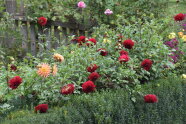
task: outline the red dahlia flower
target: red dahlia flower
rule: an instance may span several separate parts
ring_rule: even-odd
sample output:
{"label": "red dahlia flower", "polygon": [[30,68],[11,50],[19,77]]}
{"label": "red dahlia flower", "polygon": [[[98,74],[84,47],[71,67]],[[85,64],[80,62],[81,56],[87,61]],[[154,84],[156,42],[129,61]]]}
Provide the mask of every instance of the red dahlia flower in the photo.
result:
{"label": "red dahlia flower", "polygon": [[17,69],[17,68],[13,63],[10,67],[10,68],[12,71],[16,71]]}
{"label": "red dahlia flower", "polygon": [[38,19],[38,23],[42,26],[45,26],[47,23],[47,18],[43,17],[39,17]]}
{"label": "red dahlia flower", "polygon": [[128,55],[121,55],[118,59],[120,63],[124,62],[128,62],[130,59]]}
{"label": "red dahlia flower", "polygon": [[14,77],[8,81],[8,84],[10,88],[15,89],[22,83],[22,78],[18,76],[16,76]]}
{"label": "red dahlia flower", "polygon": [[105,50],[107,49],[101,48],[96,51],[101,53],[100,54],[100,55],[105,56],[109,53]]}
{"label": "red dahlia flower", "polygon": [[88,43],[85,45],[89,46],[93,44],[95,45],[96,45],[97,42],[96,39],[92,38],[91,37],[88,41],[92,43],[92,44]]}
{"label": "red dahlia flower", "polygon": [[181,21],[185,19],[185,15],[182,13],[177,14],[175,17],[174,15],[174,20],[177,21]]}
{"label": "red dahlia flower", "polygon": [[128,55],[128,52],[124,50],[121,50],[120,53],[120,55]]}
{"label": "red dahlia flower", "polygon": [[147,103],[154,103],[158,102],[158,99],[156,95],[152,94],[148,94],[144,96],[144,101]]}
{"label": "red dahlia flower", "polygon": [[86,81],[88,82],[84,82],[82,85],[82,88],[83,92],[88,93],[93,92],[95,89],[96,85],[93,85],[95,84],[91,81]]}
{"label": "red dahlia flower", "polygon": [[128,49],[132,49],[133,45],[134,47],[134,42],[132,40],[128,39],[129,40],[124,40],[123,45],[124,47]]}
{"label": "red dahlia flower", "polygon": [[153,63],[150,59],[146,59],[142,61],[141,65],[143,68],[144,69],[147,71],[149,71],[151,68]]}
{"label": "red dahlia flower", "polygon": [[74,92],[75,88],[74,84],[70,84],[63,86],[61,89],[61,94],[65,95],[72,94]]}
{"label": "red dahlia flower", "polygon": [[83,45],[81,44],[86,42],[86,37],[84,36],[80,36],[78,39],[78,40],[79,45]]}
{"label": "red dahlia flower", "polygon": [[100,76],[97,72],[93,72],[89,75],[88,79],[92,81],[96,81]]}
{"label": "red dahlia flower", "polygon": [[93,72],[96,70],[98,70],[96,69],[100,67],[95,64],[93,65],[89,65],[91,66],[87,67],[87,71],[92,73]]}
{"label": "red dahlia flower", "polygon": [[36,114],[38,110],[40,113],[46,113],[48,109],[48,104],[39,104],[39,105],[35,107],[35,110]]}

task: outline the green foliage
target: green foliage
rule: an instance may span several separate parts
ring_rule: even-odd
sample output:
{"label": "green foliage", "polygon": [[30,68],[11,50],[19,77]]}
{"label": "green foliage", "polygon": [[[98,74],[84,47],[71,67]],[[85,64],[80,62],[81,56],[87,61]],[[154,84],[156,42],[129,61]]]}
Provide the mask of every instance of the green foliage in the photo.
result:
{"label": "green foliage", "polygon": [[[9,80],[10,78],[18,75],[23,78],[23,83],[15,90],[11,90],[7,88],[7,84],[3,82],[0,86],[2,90],[1,93],[5,100],[9,100],[14,97],[23,95],[24,96],[30,98],[36,97],[36,101],[38,100],[39,103],[58,103],[62,99],[69,99],[63,96],[59,93],[61,87],[67,84],[71,83],[75,84],[76,89],[75,93],[78,94],[81,92],[81,84],[88,80],[89,72],[85,69],[92,64],[96,64],[101,67],[96,71],[102,76],[98,80],[94,82],[97,86],[97,90],[110,88],[114,88],[123,87],[130,91],[132,89],[138,84],[142,83],[171,75],[175,67],[169,60],[168,55],[171,51],[163,43],[165,35],[159,35],[160,32],[164,31],[169,23],[169,19],[166,20],[162,19],[157,20],[152,17],[152,19],[149,23],[144,16],[144,20],[140,19],[133,19],[137,22],[132,22],[124,28],[121,24],[114,30],[105,25],[101,25],[99,28],[95,28],[92,37],[96,38],[97,42],[97,45],[91,47],[87,47],[86,44],[80,46],[77,44],[70,44],[66,46],[62,46],[55,50],[42,53],[39,53],[37,58],[32,56],[28,54],[23,60],[23,62],[14,61],[14,63],[19,69],[15,72],[6,69],[6,66],[2,68],[2,72],[8,72],[3,74],[2,73],[1,81],[6,82],[8,76]],[[36,66],[41,63],[48,63],[51,67],[55,64],[57,64],[58,69],[58,73],[56,76],[52,76],[52,75],[45,79],[42,78],[37,75],[37,70]],[[124,48],[118,40],[118,34],[122,34],[124,37],[122,41],[126,39],[130,38],[135,41],[135,45],[133,49],[129,50]],[[120,49],[126,50],[129,54],[130,60],[128,64],[124,63],[121,64],[118,60],[119,54]],[[147,58],[153,60],[153,65],[151,71],[146,71],[142,69],[140,64],[143,60]],[[54,53],[58,53],[64,56],[65,60],[64,62],[60,63],[55,62],[52,57]],[[108,56],[102,56],[96,51],[100,48],[105,48],[109,52]],[[102,42],[106,39],[111,41],[111,43],[106,43]],[[179,64],[182,65],[184,61],[180,61]],[[169,68],[163,68],[166,64]],[[116,45],[120,44],[121,48]],[[178,75],[182,74],[181,71]],[[145,23],[142,26],[141,23]],[[136,100],[133,98],[134,102]]]}
{"label": "green foliage", "polygon": [[[57,0],[39,0],[41,1],[35,0],[26,0],[25,2],[25,6],[27,9],[26,13],[29,19],[34,20],[38,18],[36,17],[44,16],[50,19],[51,20],[60,20],[64,22],[79,23],[89,27],[95,26],[98,24],[106,23],[107,24],[112,24],[114,25],[118,22],[114,21],[120,16],[124,18],[129,18],[133,16],[141,18],[140,17],[144,14],[148,16],[152,13],[157,17],[161,16],[167,7],[167,0],[150,0],[152,1],[146,0],[93,0],[95,1],[88,0],[84,0],[85,4],[86,3],[87,7],[83,9],[78,9],[77,4],[80,1],[76,0],[67,0],[63,1]],[[105,9],[109,9],[113,10],[114,14],[108,17],[104,13]]]}
{"label": "green foliage", "polygon": [[[48,124],[51,123],[56,124],[63,123],[67,124],[76,123],[80,124],[89,123],[89,124],[94,123],[101,123],[99,124],[106,123],[110,124],[127,123],[184,123],[186,114],[185,110],[186,106],[185,102],[186,98],[184,94],[186,93],[186,81],[173,76],[166,79],[162,79],[158,80],[151,84],[147,84],[142,87],[136,87],[136,90],[142,92],[142,95],[137,94],[133,94],[137,99],[135,103],[130,100],[132,96],[123,89],[119,89],[110,91],[99,92],[92,94],[84,94],[80,96],[74,95],[70,101],[63,102],[62,107],[58,108],[49,109],[49,112],[45,114],[41,114],[33,115],[32,113],[24,116],[26,117],[19,117],[20,110],[10,114],[12,118],[7,118],[3,124],[21,124],[25,123],[29,124],[33,123],[38,124],[44,123]],[[147,94],[156,94],[158,97],[158,103],[151,104],[143,102],[143,96]],[[8,119],[14,119],[9,121]]]}
{"label": "green foliage", "polygon": [[0,55],[4,56],[11,56],[18,57],[22,48],[21,47],[21,36],[19,28],[18,29],[15,25],[15,21],[8,13],[4,12],[3,14],[2,12],[2,17],[0,19],[0,41],[1,39],[0,44],[0,50],[4,53]]}
{"label": "green foliage", "polygon": [[3,12],[5,9],[4,5],[4,1],[0,1],[0,17],[2,17]]}

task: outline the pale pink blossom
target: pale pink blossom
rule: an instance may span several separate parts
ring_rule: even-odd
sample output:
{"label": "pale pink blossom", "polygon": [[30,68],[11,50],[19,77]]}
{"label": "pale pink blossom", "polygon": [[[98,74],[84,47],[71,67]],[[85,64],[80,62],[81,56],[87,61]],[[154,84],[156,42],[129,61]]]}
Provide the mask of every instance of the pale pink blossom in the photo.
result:
{"label": "pale pink blossom", "polygon": [[111,9],[106,9],[104,13],[105,15],[109,15],[113,14],[113,11],[109,10]]}
{"label": "pale pink blossom", "polygon": [[77,6],[79,7],[77,8],[86,8],[86,4],[82,1],[78,2]]}

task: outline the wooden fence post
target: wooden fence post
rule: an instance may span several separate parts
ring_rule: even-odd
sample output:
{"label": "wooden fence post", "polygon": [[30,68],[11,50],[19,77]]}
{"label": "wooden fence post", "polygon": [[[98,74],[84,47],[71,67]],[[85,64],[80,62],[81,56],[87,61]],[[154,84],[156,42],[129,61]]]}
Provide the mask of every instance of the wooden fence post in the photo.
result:
{"label": "wooden fence post", "polygon": [[31,51],[32,55],[36,56],[34,55],[36,55],[36,32],[35,28],[36,30],[35,25],[34,23],[30,23],[30,36],[31,44],[30,42],[31,46]]}
{"label": "wooden fence post", "polygon": [[46,26],[45,30],[44,28],[45,39],[45,43],[47,43],[46,49],[47,48],[49,51],[51,48],[51,26]]}
{"label": "wooden fence post", "polygon": [[[10,15],[14,16],[16,12],[17,5],[16,0],[5,0],[5,1],[6,13],[7,11]],[[6,32],[5,35],[5,41],[3,41],[7,43],[5,43],[6,45],[6,47],[11,48],[13,43],[14,43],[14,37],[13,36],[8,34],[8,32]],[[14,28],[16,27],[12,27],[12,30],[16,29]]]}
{"label": "wooden fence post", "polygon": [[55,49],[59,46],[60,38],[60,29],[59,31],[58,26],[54,26],[54,35],[57,40],[58,41],[54,43],[54,47]]}
{"label": "wooden fence post", "polygon": [[38,26],[38,39],[39,47],[39,51],[40,53],[43,52],[44,48],[43,43],[43,30],[41,26]]}
{"label": "wooden fence post", "polygon": [[14,15],[16,12],[17,5],[16,0],[5,0],[6,12],[8,12],[10,14]]}
{"label": "wooden fence post", "polygon": [[28,27],[27,22],[22,22],[21,27],[21,33],[23,37],[22,42],[22,47],[24,50],[24,52],[28,52]]}
{"label": "wooden fence post", "polygon": [[20,16],[24,16],[25,14],[24,1],[25,0],[21,0],[20,3],[19,14]]}

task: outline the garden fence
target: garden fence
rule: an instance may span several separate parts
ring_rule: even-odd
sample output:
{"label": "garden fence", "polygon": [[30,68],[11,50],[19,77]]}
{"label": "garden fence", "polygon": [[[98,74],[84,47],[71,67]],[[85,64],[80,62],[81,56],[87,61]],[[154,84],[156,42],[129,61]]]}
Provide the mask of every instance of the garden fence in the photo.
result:
{"label": "garden fence", "polygon": [[[38,53],[36,52],[41,52],[44,50],[41,44],[46,43],[46,49],[57,48],[60,42],[62,42],[65,44],[64,45],[68,43],[66,42],[70,42],[69,36],[75,35],[80,36],[78,35],[83,35],[87,36],[88,35],[88,31],[85,31],[85,27],[79,24],[76,24],[68,22],[69,23],[65,23],[58,21],[48,21],[47,25],[44,27],[39,26],[36,21],[29,21],[26,17],[25,15],[24,0],[5,0],[5,4],[6,12],[8,12],[15,20],[15,28],[20,28],[22,47],[23,48],[25,52],[31,52],[32,55],[36,55]],[[6,36],[5,40],[6,44],[10,47],[14,41],[14,40],[15,39],[10,36]],[[54,36],[56,40],[53,40],[57,42],[52,42],[52,36]],[[45,40],[43,40],[41,36],[45,36]],[[2,39],[2,37],[0,37],[0,42]]]}

